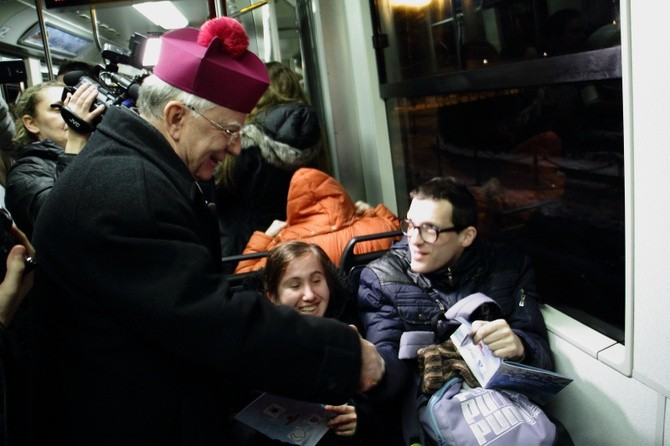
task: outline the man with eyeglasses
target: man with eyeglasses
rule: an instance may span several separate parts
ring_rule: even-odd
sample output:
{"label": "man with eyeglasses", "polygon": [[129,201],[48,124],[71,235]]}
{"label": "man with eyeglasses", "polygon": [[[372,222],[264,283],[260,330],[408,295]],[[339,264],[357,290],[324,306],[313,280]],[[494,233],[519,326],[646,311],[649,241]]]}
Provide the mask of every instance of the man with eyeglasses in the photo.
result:
{"label": "man with eyeglasses", "polygon": [[397,408],[407,396],[403,392],[411,392],[410,398],[416,398],[416,388],[409,384],[416,379],[418,368],[416,360],[399,359],[401,336],[406,331],[433,331],[448,339],[448,333],[440,333],[440,321],[447,309],[470,294],[480,292],[490,297],[499,305],[504,317],[493,321],[474,321],[474,342],[483,341],[496,356],[547,369],[554,368],[547,337],[547,330],[538,306],[534,273],[527,256],[512,247],[486,242],[477,237],[478,206],[466,185],[452,178],[438,177],[423,183],[410,193],[411,203],[405,219],[401,221],[401,230],[406,236],[384,256],[364,267],[360,274],[358,300],[367,339],[376,345],[386,364],[384,379],[369,393],[381,410],[394,406],[396,410],[386,416],[398,415]]}
{"label": "man with eyeglasses", "polygon": [[239,21],[225,17],[208,21],[200,30],[188,28],[165,33],[154,75],[146,78],[139,92],[139,115],[123,107],[110,107],[85,148],[58,180],[38,218],[34,237],[38,260],[32,306],[34,351],[31,372],[32,444],[103,445],[232,445],[225,437],[232,396],[251,388],[320,403],[342,404],[358,390],[366,390],[383,375],[383,363],[374,346],[345,324],[331,320],[303,316],[271,304],[262,294],[249,292],[228,297],[228,283],[222,274],[218,222],[205,201],[197,182],[210,180],[219,161],[240,152],[239,132],[246,116],[269,85],[264,63],[245,48],[249,41]]}

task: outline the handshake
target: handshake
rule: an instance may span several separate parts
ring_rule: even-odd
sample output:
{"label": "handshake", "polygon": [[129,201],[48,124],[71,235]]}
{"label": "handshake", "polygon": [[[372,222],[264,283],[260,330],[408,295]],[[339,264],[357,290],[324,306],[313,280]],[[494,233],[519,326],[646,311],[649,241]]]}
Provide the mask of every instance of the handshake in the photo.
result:
{"label": "handshake", "polygon": [[[359,338],[361,346],[361,370],[359,384],[359,390],[364,392],[370,390],[378,385],[384,377],[385,371],[385,364],[384,360],[377,350],[374,344],[366,340],[359,334]],[[355,326],[351,325],[352,329],[357,330]]]}

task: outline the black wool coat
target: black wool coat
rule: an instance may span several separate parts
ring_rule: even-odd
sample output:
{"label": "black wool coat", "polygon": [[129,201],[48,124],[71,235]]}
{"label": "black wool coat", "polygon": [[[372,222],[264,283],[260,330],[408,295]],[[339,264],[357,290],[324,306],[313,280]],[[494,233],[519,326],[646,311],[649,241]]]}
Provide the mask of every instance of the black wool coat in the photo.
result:
{"label": "black wool coat", "polygon": [[274,305],[256,292],[227,296],[227,282],[221,276],[217,225],[189,171],[165,139],[152,125],[126,108],[111,107],[86,146],[57,181],[37,220],[34,237],[39,265],[31,308],[33,436],[36,444],[101,445],[223,445],[228,408],[233,391],[252,388],[313,401],[341,403],[351,397],[358,386],[360,371],[360,345],[357,333],[338,321],[301,316],[289,309]]}

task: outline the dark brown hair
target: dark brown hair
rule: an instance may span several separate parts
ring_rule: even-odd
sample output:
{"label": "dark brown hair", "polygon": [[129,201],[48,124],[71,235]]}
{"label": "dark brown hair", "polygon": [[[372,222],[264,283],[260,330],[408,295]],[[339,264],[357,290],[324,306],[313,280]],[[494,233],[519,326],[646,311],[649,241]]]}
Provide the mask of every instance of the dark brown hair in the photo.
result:
{"label": "dark brown hair", "polygon": [[288,267],[291,262],[308,254],[314,255],[322,267],[330,293],[330,298],[325,317],[338,317],[341,312],[348,296],[346,282],[342,273],[331,261],[328,256],[320,246],[298,240],[280,243],[272,250],[269,256],[261,278],[262,291],[267,295],[277,296],[279,285]]}
{"label": "dark brown hair", "polygon": [[452,217],[452,224],[456,227],[465,228],[469,226],[477,227],[478,219],[478,211],[476,201],[466,184],[452,177],[436,177],[418,186],[410,192],[410,198],[417,199],[445,200],[450,202],[453,208]]}

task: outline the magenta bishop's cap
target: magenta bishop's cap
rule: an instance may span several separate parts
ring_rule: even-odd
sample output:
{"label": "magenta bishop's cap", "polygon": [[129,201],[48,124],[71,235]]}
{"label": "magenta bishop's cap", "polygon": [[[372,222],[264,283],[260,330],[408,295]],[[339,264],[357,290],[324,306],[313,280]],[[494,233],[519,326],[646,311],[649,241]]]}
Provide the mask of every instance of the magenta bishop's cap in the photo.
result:
{"label": "magenta bishop's cap", "polygon": [[163,34],[159,59],[152,72],[162,80],[173,86],[238,112],[249,113],[266,90],[269,84],[269,79],[264,63],[254,54],[248,50],[248,37],[243,27],[236,19],[222,17],[206,21],[200,30],[188,27]]}

